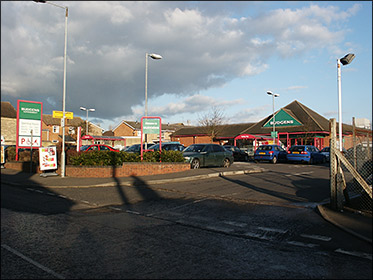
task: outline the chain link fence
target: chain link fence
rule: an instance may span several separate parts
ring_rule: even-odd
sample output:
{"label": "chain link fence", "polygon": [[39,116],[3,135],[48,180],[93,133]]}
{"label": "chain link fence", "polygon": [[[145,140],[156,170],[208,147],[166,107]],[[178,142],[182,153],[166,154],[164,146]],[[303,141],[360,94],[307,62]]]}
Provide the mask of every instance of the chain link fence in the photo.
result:
{"label": "chain link fence", "polygon": [[[373,168],[372,163],[372,148],[371,133],[363,134],[355,133],[353,141],[353,146],[345,151],[344,155],[347,160],[354,168],[368,185],[371,191],[372,187],[372,172]],[[372,214],[372,198],[342,162],[341,165],[346,185],[344,196],[345,201],[344,205],[355,210]]]}

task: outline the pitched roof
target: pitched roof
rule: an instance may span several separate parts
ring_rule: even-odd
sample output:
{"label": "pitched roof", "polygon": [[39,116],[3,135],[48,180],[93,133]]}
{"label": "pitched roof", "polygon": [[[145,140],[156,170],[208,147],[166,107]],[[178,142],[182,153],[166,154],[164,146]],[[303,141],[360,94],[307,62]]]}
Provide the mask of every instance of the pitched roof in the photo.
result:
{"label": "pitched roof", "polygon": [[[219,131],[217,138],[233,138],[236,136],[242,134],[240,133],[255,124],[253,123],[242,123],[240,124],[229,124],[221,125],[217,126],[217,130]],[[192,127],[185,127],[180,129],[176,131],[172,134],[173,137],[188,136],[193,136],[197,135],[202,136],[207,135],[206,127],[198,126],[194,126]]]}
{"label": "pitched roof", "polygon": [[[282,110],[300,123],[300,125],[294,126],[279,126],[275,127],[276,131],[281,132],[319,132],[324,131],[329,132],[329,120],[309,108],[296,100],[276,112],[275,113],[275,117],[278,112]],[[273,128],[271,127],[262,127],[271,120],[273,115],[272,114],[267,117],[263,119],[251,127],[244,131],[245,134],[270,134]],[[352,132],[352,125],[343,124],[343,132]]]}
{"label": "pitched roof", "polygon": [[1,117],[13,118],[17,118],[17,113],[16,109],[12,106],[10,102],[1,101]]}
{"label": "pitched roof", "polygon": [[[131,129],[136,130],[141,130],[141,122],[137,121],[128,121],[122,120],[117,126],[112,129],[112,131],[115,131],[121,124],[125,124],[129,126]],[[184,124],[180,123],[171,124],[167,123],[168,124],[162,123],[162,130],[165,131],[163,130],[176,131],[174,130],[181,128],[179,127],[184,127]]]}
{"label": "pitched roof", "polygon": [[[61,125],[61,118],[53,118],[53,115],[51,115],[43,114],[43,120],[45,124],[50,125],[54,125],[58,126]],[[72,119],[67,119],[66,122],[67,125],[77,127],[82,125],[83,122],[84,124],[84,120],[79,117],[75,117]]]}

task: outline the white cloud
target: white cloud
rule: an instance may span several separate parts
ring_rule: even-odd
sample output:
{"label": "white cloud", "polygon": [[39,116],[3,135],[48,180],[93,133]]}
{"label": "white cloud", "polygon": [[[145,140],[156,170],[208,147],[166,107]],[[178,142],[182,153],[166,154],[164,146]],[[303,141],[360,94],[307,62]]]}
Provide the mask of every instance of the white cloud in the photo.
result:
{"label": "white cloud", "polygon": [[[67,1],[69,8],[68,29],[66,110],[79,112],[79,106],[96,107],[96,117],[103,119],[119,119],[123,116],[129,117],[143,114],[145,74],[145,52],[159,52],[164,58],[158,61],[149,60],[148,95],[150,99],[167,94],[178,96],[181,102],[170,101],[166,106],[153,107],[151,111],[167,116],[197,112],[207,106],[215,105],[232,106],[240,101],[219,100],[197,94],[208,89],[220,87],[238,77],[257,75],[266,71],[271,57],[287,58],[306,54],[313,49],[337,50],[336,44],[344,40],[343,28],[337,25],[357,13],[361,5],[355,4],[343,12],[336,7],[311,4],[300,9],[278,9],[255,15],[243,15],[237,18],[229,14],[229,4],[221,3],[225,8],[218,10],[215,3],[200,3],[184,1],[145,2],[131,1]],[[54,106],[61,103],[64,35],[64,11],[50,5],[40,5],[31,2],[1,1],[1,35],[2,39],[1,80],[2,98],[36,96],[38,100],[46,102],[45,112],[55,110]],[[254,5],[249,2],[235,3],[240,8],[231,8],[236,12],[247,5]]]}

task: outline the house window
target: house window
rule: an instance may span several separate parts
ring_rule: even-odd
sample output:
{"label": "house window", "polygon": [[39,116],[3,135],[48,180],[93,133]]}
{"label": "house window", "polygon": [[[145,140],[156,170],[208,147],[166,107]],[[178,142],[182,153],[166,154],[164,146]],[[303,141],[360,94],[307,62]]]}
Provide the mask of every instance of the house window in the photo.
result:
{"label": "house window", "polygon": [[53,126],[53,133],[59,133],[59,126]]}

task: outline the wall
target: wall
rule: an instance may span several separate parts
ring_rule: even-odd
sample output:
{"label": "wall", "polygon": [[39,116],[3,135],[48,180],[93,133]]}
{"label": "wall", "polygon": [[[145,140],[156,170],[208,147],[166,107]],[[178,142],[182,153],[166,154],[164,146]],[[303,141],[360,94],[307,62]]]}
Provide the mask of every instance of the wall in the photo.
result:
{"label": "wall", "polygon": [[4,137],[5,141],[5,145],[16,145],[16,133],[17,119],[13,118],[9,118],[3,117],[1,119],[1,135]]}
{"label": "wall", "polygon": [[[65,171],[65,176],[72,177],[99,178],[116,177],[120,177],[141,176],[163,174],[179,172],[191,169],[189,163],[150,163],[146,162],[138,163],[130,163],[125,163],[121,166],[116,167],[108,166],[100,167],[102,166],[75,166],[67,165]],[[12,161],[10,162],[6,162],[4,166],[6,168],[27,172],[30,172],[30,167],[29,162]],[[43,173],[43,171],[40,171],[39,167],[34,166],[33,172],[38,173]],[[60,168],[56,172],[57,174],[61,174]]]}

